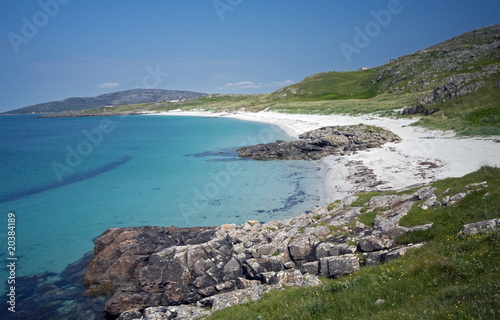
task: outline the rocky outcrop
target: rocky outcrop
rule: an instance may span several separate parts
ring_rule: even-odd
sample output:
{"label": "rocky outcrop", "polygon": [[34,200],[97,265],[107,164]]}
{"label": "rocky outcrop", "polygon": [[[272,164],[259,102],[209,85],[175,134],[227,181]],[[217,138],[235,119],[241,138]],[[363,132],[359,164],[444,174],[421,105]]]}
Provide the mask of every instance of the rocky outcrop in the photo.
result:
{"label": "rocky outcrop", "polygon": [[430,93],[419,100],[415,105],[405,107],[402,112],[403,115],[419,114],[428,115],[440,110],[435,106],[439,103],[445,103],[446,101],[455,100],[459,98],[472,93],[482,88],[486,85],[488,79],[496,75],[500,72],[500,65],[493,65],[485,66],[483,70],[471,73],[456,74],[456,75],[443,79],[444,84],[437,87]]}
{"label": "rocky outcrop", "polygon": [[[415,206],[424,204],[446,206],[455,204],[469,194],[487,187],[486,182],[470,183],[459,192],[446,191],[437,196],[435,187],[424,186],[413,192],[374,196],[361,207],[351,206],[357,197],[351,196],[331,207],[316,207],[312,212],[287,220],[277,220],[266,223],[250,220],[240,226],[232,224],[206,228],[148,227],[109,229],[95,240],[95,256],[88,266],[85,276],[87,292],[94,295],[105,294],[110,296],[104,308],[108,316],[123,319],[195,319],[220,309],[260,298],[267,291],[285,286],[313,286],[322,283],[317,276],[338,277],[352,273],[365,265],[376,265],[402,257],[409,249],[418,248],[424,244],[397,245],[395,239],[409,232],[432,229],[432,224],[404,228],[398,222]],[[500,227],[500,221],[496,220],[464,226],[463,234],[473,234],[480,230]],[[376,216],[370,226],[359,222],[360,215],[375,213]]]}
{"label": "rocky outcrop", "polygon": [[465,81],[469,77],[473,80],[485,80],[480,73],[489,70],[490,66],[495,64],[498,68],[499,47],[498,34],[500,34],[500,24],[475,30],[461,35],[407,56],[400,57],[376,69],[377,73],[373,76],[372,83],[379,83],[379,91],[388,92],[420,92],[431,91],[449,82],[457,82],[450,79],[456,76],[464,77]]}
{"label": "rocky outcrop", "polygon": [[317,160],[330,155],[343,155],[364,149],[379,147],[385,143],[390,142],[397,142],[401,140],[399,137],[391,132],[378,127],[360,124],[355,126],[335,126],[325,127],[307,132],[299,136],[299,140],[287,142],[283,141],[276,141],[275,143],[261,144],[254,146],[243,147],[237,150],[240,157],[248,157],[259,160],[274,159],[297,160],[303,159],[308,160]]}
{"label": "rocky outcrop", "polygon": [[500,219],[490,219],[492,220],[488,220],[469,224],[464,225],[462,229],[459,234],[461,236],[469,236],[479,234],[479,233],[490,232],[496,229],[500,228]]}
{"label": "rocky outcrop", "polygon": [[[182,228],[138,227],[135,228],[109,229],[95,241],[94,258],[89,265],[85,277],[85,285],[89,294],[94,295],[113,295],[107,302],[106,309],[110,314],[118,314],[132,306],[141,306],[168,305],[180,300],[185,301],[194,294],[189,290],[180,295],[174,294],[181,289],[168,284],[177,281],[184,282],[178,277],[184,275],[177,269],[176,260],[166,269],[159,271],[162,262],[156,260],[165,253],[165,248],[186,248],[192,245],[208,242],[213,236],[216,228]],[[150,277],[155,277],[155,281],[148,281]],[[165,295],[159,294],[166,291],[171,294]]]}

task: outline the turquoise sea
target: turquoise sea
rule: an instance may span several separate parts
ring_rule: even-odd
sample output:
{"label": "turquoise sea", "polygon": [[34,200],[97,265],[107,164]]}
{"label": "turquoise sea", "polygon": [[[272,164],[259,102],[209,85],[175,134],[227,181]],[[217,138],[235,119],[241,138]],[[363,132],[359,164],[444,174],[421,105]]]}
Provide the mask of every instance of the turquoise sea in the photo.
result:
{"label": "turquoise sea", "polygon": [[[0,250],[0,259],[5,262],[9,254],[7,238],[9,212],[15,215],[16,277],[42,273],[59,273],[69,264],[80,259],[85,253],[93,250],[93,240],[108,228],[146,225],[167,226],[175,225],[183,227],[218,225],[228,223],[240,224],[249,219],[264,221],[295,216],[312,208],[320,202],[317,196],[322,184],[319,163],[303,161],[259,161],[238,158],[235,149],[240,146],[291,138],[275,126],[226,118],[161,116],[135,116],[38,119],[34,116],[0,117]],[[7,280],[9,269],[3,266],[0,275],[2,283]]]}

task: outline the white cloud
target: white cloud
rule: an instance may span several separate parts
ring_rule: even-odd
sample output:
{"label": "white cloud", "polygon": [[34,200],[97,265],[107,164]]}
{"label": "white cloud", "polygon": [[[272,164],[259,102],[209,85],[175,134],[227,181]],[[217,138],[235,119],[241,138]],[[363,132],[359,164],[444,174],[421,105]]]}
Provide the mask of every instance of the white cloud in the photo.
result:
{"label": "white cloud", "polygon": [[105,89],[119,87],[120,85],[119,83],[115,82],[110,82],[106,83],[103,83],[99,85],[98,84],[98,88]]}
{"label": "white cloud", "polygon": [[222,86],[217,88],[217,90],[243,89],[255,89],[268,88],[272,88],[276,87],[277,88],[285,86],[295,83],[291,80],[287,80],[283,81],[266,83],[260,83],[262,82],[257,83],[250,81],[242,81],[234,83],[226,83],[226,84]]}
{"label": "white cloud", "polygon": [[237,89],[256,88],[260,88],[260,84],[257,84],[251,81],[240,81],[242,82],[232,83],[227,83],[223,86],[216,88],[220,90],[229,89]]}

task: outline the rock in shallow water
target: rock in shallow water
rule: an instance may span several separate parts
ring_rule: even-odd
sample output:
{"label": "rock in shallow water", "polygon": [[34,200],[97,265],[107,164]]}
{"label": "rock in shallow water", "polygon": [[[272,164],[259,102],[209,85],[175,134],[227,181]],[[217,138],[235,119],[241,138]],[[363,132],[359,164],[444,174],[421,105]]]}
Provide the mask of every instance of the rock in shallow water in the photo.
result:
{"label": "rock in shallow water", "polygon": [[370,148],[379,147],[387,142],[398,142],[402,140],[394,133],[378,127],[360,124],[353,126],[335,126],[325,127],[307,132],[299,136],[299,140],[287,142],[283,141],[278,141],[274,143],[262,144],[254,146],[243,147],[237,150],[240,157],[249,157],[258,160],[276,159],[293,160],[317,160],[330,155],[348,154],[353,152]]}

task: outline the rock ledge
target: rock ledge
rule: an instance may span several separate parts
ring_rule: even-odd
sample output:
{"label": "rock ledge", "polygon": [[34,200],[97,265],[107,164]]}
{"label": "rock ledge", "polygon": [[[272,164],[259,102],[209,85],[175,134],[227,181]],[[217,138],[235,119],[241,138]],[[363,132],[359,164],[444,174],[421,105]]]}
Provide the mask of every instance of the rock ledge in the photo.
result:
{"label": "rock ledge", "polygon": [[388,142],[398,142],[402,140],[393,133],[384,129],[374,126],[360,124],[353,126],[333,126],[325,127],[307,132],[299,136],[299,140],[289,141],[291,142],[279,141],[273,143],[261,144],[254,146],[243,147],[237,150],[240,157],[249,157],[258,160],[278,159],[291,160],[317,160],[330,155],[345,155],[356,151],[379,147]]}

